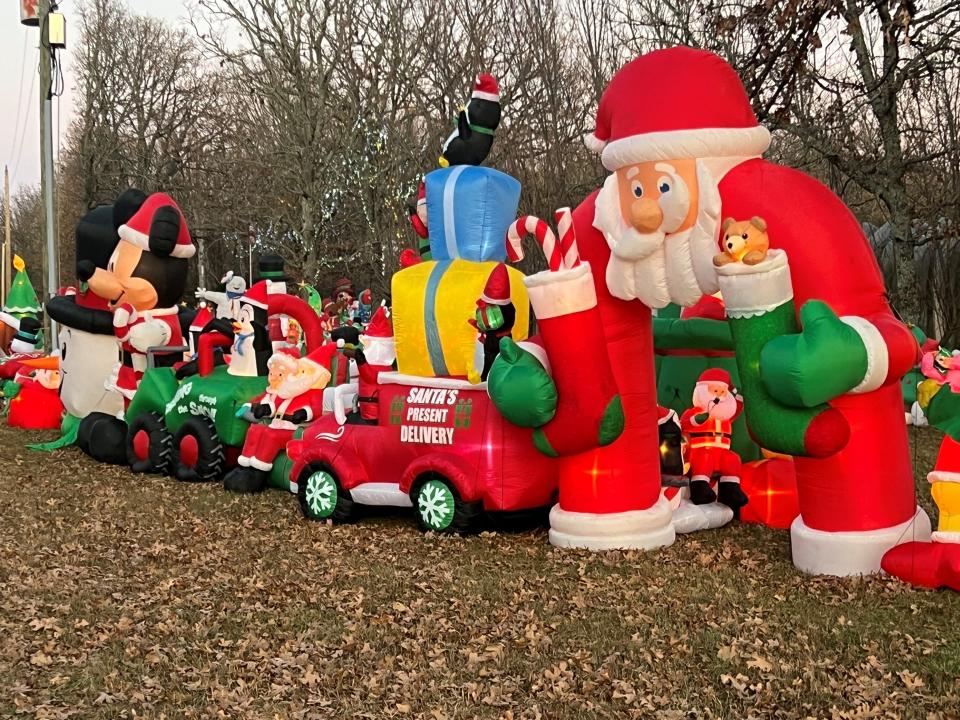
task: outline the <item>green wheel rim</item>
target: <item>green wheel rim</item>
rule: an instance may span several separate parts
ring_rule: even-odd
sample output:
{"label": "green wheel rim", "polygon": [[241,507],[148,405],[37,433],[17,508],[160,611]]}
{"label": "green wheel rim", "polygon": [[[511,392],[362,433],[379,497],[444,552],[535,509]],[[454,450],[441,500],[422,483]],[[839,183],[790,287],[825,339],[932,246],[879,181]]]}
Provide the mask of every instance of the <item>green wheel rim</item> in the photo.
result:
{"label": "green wheel rim", "polygon": [[443,482],[439,480],[429,480],[422,485],[418,494],[417,505],[419,514],[424,524],[432,530],[441,531],[449,527],[453,521],[455,509],[455,498],[450,488]]}
{"label": "green wheel rim", "polygon": [[306,480],[305,495],[306,506],[311,517],[324,519],[332,515],[336,506],[338,497],[337,485],[332,475],[325,471],[318,471],[311,474]]}

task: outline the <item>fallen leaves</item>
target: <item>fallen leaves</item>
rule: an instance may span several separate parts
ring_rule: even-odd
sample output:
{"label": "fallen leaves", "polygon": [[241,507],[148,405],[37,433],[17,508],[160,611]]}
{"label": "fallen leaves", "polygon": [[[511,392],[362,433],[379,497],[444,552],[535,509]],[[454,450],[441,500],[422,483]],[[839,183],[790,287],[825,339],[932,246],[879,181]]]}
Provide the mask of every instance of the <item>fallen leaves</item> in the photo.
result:
{"label": "fallen leaves", "polygon": [[960,702],[956,668],[960,647],[948,629],[960,626],[960,604],[953,595],[913,592],[883,577],[858,582],[804,577],[790,567],[787,534],[741,526],[684,538],[664,552],[587,553],[550,548],[544,532],[488,533],[467,539],[421,535],[404,514],[377,514],[345,528],[304,522],[292,497],[277,491],[250,498],[228,495],[215,485],[190,485],[93,463],[71,450],[40,456],[21,449],[26,435],[0,428],[0,450],[21,460],[0,482],[0,665],[0,715],[46,719],[135,717],[324,719],[406,717],[430,720],[572,718],[862,717],[897,716],[906,704],[918,715],[947,716]]}

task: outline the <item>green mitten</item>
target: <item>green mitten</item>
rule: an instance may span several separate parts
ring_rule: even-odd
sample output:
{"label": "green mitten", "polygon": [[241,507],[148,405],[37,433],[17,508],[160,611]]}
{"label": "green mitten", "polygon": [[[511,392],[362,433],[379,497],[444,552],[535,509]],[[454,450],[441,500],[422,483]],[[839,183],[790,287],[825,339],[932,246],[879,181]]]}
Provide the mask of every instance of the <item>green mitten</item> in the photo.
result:
{"label": "green mitten", "polygon": [[8,380],[3,384],[2,393],[6,398],[11,399],[17,396],[21,388],[20,384],[12,380]]}
{"label": "green mitten", "polygon": [[492,365],[487,380],[488,393],[495,406],[508,421],[520,427],[539,427],[552,420],[557,408],[557,392],[555,384],[540,362],[534,355],[521,348],[508,337],[501,340],[499,355]]}
{"label": "green mitten", "polygon": [[861,383],[867,371],[868,363],[867,351],[857,331],[845,323],[822,301],[810,300],[801,308],[800,319],[802,329],[800,333],[778,337],[768,342],[762,349],[760,359],[761,376],[766,389],[776,399],[786,405],[797,407],[811,407],[824,403],[848,392]]}

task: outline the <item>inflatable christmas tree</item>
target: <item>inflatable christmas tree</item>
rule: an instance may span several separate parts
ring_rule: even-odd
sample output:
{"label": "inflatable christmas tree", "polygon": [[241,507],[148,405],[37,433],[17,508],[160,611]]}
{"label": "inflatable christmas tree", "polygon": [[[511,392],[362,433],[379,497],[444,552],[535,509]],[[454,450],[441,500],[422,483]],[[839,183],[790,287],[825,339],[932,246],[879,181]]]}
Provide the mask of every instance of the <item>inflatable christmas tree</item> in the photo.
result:
{"label": "inflatable christmas tree", "polygon": [[13,278],[9,292],[2,310],[19,319],[28,316],[36,317],[43,311],[30,279],[25,269],[25,263],[20,256],[14,255],[13,264],[16,274]]}

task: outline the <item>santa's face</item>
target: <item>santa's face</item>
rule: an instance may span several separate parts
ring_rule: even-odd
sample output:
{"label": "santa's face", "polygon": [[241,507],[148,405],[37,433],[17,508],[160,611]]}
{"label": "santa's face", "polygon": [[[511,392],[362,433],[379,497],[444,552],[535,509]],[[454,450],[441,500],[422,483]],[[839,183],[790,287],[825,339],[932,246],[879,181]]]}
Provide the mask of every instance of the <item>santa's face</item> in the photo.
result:
{"label": "santa's face", "polygon": [[278,396],[284,399],[289,399],[301,395],[314,388],[322,388],[329,381],[330,372],[323,367],[311,361],[302,360],[298,362],[296,371],[288,375],[278,388],[277,392]]}
{"label": "santa's face", "polygon": [[645,162],[623,167],[608,177],[596,200],[594,225],[603,232],[611,251],[606,277],[608,288],[613,296],[626,300],[639,299],[651,308],[660,308],[672,302],[691,307],[704,294],[711,294],[717,290],[716,277],[711,261],[716,252],[720,203],[716,185],[701,162],[690,158]]}
{"label": "santa's face", "polygon": [[290,374],[290,367],[284,363],[273,362],[268,364],[268,381],[269,387],[272,391],[276,392]]}
{"label": "santa's face", "polygon": [[60,373],[56,370],[38,370],[35,374],[35,378],[40,385],[49,390],[58,390],[60,386]]}
{"label": "santa's face", "polygon": [[738,409],[736,396],[731,393],[725,383],[707,382],[697,384],[694,391],[693,403],[696,408],[708,412],[711,418],[721,420],[727,420],[732,418]]}
{"label": "santa's face", "polygon": [[363,335],[360,339],[363,349],[364,357],[369,364],[380,366],[389,366],[393,364],[396,359],[396,353],[394,339],[393,337],[374,337]]}

